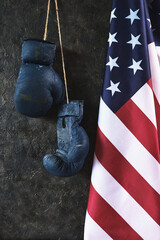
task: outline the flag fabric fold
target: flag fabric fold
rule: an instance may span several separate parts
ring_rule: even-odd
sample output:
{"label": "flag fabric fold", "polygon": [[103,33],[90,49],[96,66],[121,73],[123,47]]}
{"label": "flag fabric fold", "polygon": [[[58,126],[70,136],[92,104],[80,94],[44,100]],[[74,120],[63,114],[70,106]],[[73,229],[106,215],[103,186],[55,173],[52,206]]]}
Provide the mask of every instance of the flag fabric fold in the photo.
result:
{"label": "flag fabric fold", "polygon": [[136,0],[132,1],[128,0],[113,0],[113,4],[110,21],[110,29],[108,41],[108,47],[105,72],[99,111],[98,125],[94,158],[91,178],[91,182],[85,223],[84,236],[84,240],[100,240],[117,239],[122,240],[126,239],[137,240],[141,239],[148,240],[160,240],[160,155],[159,151],[160,145],[160,44],[160,0]]}

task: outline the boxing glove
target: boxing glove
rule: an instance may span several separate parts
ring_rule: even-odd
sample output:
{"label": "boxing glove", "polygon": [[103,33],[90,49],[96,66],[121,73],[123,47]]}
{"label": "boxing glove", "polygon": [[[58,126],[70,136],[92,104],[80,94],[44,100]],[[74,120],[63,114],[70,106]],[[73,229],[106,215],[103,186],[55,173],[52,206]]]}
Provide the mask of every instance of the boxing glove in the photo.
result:
{"label": "boxing glove", "polygon": [[14,99],[15,107],[20,113],[30,117],[40,117],[46,114],[52,105],[60,104],[63,100],[65,94],[64,85],[57,73],[53,70],[52,66],[55,54],[56,45],[45,41],[29,40],[25,40],[22,46],[22,64],[17,81],[17,85],[15,90]]}
{"label": "boxing glove", "polygon": [[68,177],[74,175],[79,171],[80,171],[84,163],[84,161],[88,153],[89,149],[89,139],[85,131],[79,124],[81,122],[83,115],[83,101],[72,101],[68,104],[65,104],[61,107],[58,115],[57,128],[58,148],[55,154],[50,154],[46,155],[43,159],[43,165],[48,171],[54,175],[62,177]]}

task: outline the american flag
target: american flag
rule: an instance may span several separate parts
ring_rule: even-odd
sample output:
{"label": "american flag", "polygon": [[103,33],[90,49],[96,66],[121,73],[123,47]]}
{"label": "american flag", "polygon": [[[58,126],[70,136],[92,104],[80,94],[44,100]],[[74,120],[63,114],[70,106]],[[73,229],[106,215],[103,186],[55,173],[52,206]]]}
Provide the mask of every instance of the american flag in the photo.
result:
{"label": "american flag", "polygon": [[110,27],[106,65],[102,94],[100,102],[98,125],[95,151],[88,204],[85,223],[84,236],[84,240],[137,240],[141,239],[148,240],[160,240],[160,156],[159,152],[160,142],[160,49],[160,0],[113,0],[113,6],[110,21]]}

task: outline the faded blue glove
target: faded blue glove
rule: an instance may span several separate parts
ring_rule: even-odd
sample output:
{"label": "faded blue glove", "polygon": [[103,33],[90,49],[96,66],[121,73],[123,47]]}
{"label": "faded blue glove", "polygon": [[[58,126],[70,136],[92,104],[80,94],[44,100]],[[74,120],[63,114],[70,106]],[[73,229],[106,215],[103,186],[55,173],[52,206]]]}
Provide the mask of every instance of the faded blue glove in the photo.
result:
{"label": "faded blue glove", "polygon": [[68,177],[74,175],[82,169],[84,162],[89,150],[89,140],[88,136],[83,128],[78,124],[81,122],[83,115],[83,101],[72,101],[68,104],[64,104],[61,108],[58,115],[57,128],[58,148],[55,154],[49,154],[44,157],[43,160],[44,167],[51,173],[54,175],[62,177]]}
{"label": "faded blue glove", "polygon": [[15,107],[20,113],[30,117],[40,117],[46,114],[53,104],[58,104],[62,102],[64,98],[65,93],[64,89],[64,85],[57,73],[53,70],[52,66],[55,54],[56,47],[55,44],[43,41],[31,40],[27,40],[23,42],[22,51],[22,66],[21,66],[18,78],[14,97]]}

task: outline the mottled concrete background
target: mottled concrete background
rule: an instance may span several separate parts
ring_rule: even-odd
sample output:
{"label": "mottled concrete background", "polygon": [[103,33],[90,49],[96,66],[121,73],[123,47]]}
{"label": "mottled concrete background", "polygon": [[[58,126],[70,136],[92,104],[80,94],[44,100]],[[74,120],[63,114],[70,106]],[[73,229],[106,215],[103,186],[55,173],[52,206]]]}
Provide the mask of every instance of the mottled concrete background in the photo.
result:
{"label": "mottled concrete background", "polygon": [[[99,100],[105,66],[105,60],[107,45],[109,22],[111,6],[111,0],[59,0],[59,7],[68,81],[70,99],[84,99],[85,103],[84,116],[82,125],[86,130],[90,139],[90,151],[83,168],[79,174],[73,177],[66,179],[55,177],[50,174],[43,168],[42,161],[44,154],[55,152],[56,146],[56,119],[57,109],[52,109],[45,118],[37,119],[31,119],[21,115],[15,110],[13,99],[16,81],[21,63],[21,47],[23,40],[28,38],[42,39],[43,37],[46,13],[47,0],[0,0],[0,101],[0,206],[0,239],[42,239],[65,240],[83,240],[83,231],[90,181],[90,177],[96,133],[97,119]],[[57,51],[54,68],[63,78],[61,63],[60,50],[59,46],[54,1],[52,0],[49,22],[48,40],[57,43]]]}

